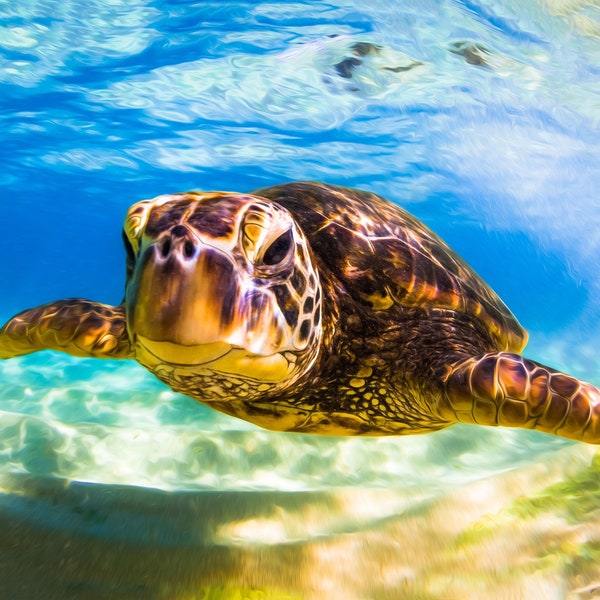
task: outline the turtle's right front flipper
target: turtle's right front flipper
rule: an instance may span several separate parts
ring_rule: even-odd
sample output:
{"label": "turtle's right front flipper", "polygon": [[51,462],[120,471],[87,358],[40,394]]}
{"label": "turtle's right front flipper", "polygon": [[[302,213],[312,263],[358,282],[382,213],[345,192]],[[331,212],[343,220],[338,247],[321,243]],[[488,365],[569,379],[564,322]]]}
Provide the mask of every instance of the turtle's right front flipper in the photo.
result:
{"label": "turtle's right front flipper", "polygon": [[36,307],[22,312],[10,319],[0,330],[0,358],[5,359],[46,349],[55,350],[82,357],[109,358],[132,358],[132,352],[126,329],[124,306],[113,306],[80,299],[66,299]]}

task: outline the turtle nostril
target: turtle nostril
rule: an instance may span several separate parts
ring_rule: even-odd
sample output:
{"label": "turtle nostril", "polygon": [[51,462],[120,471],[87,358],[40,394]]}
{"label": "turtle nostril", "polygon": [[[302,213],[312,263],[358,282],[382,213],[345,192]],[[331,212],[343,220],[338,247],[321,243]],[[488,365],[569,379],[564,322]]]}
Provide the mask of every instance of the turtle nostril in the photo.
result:
{"label": "turtle nostril", "polygon": [[187,239],[184,243],[183,252],[185,257],[188,258],[192,258],[194,255],[195,251],[195,247],[192,241],[188,240]]}
{"label": "turtle nostril", "polygon": [[165,258],[169,255],[171,248],[171,241],[168,237],[167,239],[165,239],[161,246],[160,251],[161,257]]}

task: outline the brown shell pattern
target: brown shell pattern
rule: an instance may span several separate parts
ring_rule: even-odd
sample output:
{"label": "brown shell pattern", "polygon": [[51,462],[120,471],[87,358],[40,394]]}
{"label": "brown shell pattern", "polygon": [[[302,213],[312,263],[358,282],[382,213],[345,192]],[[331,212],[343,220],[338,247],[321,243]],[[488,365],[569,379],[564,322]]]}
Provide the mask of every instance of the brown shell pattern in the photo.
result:
{"label": "brown shell pattern", "polygon": [[350,295],[358,302],[366,303],[376,311],[406,306],[427,309],[449,309],[474,316],[484,325],[498,345],[498,349],[519,352],[525,346],[527,334],[501,300],[470,267],[437,236],[417,219],[398,206],[374,194],[351,189],[309,182],[298,182],[257,190],[253,194],[271,199],[290,211],[306,235],[322,269],[326,269],[344,285]]}

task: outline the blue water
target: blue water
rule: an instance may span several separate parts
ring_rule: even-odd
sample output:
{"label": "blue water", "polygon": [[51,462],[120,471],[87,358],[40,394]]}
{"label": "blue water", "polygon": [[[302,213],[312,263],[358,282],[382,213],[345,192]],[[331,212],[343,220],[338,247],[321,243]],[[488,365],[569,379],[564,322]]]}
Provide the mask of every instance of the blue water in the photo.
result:
{"label": "blue water", "polygon": [[[0,321],[27,307],[63,297],[77,296],[119,304],[124,289],[124,257],[119,230],[127,207],[140,199],[189,189],[246,191],[291,180],[308,179],[371,190],[407,208],[444,238],[500,295],[531,334],[528,356],[600,385],[600,282],[600,9],[593,1],[539,0],[308,2],[89,0],[0,0],[0,198],[2,210],[0,245]],[[259,490],[402,489],[403,507],[505,471],[523,468],[568,445],[543,434],[464,427],[421,438],[374,440],[335,440],[271,434],[215,413],[171,392],[133,363],[80,361],[49,352],[0,364],[0,472],[7,477],[32,477],[110,485],[128,485],[159,490]],[[22,495],[21,484],[5,480],[3,490]],[[357,44],[370,44],[371,53],[356,53]],[[118,537],[121,524],[102,533]]]}
{"label": "blue water", "polygon": [[[598,74],[597,11],[590,6],[555,17],[534,4],[434,2],[411,8],[412,3],[292,3],[88,2],[3,2],[0,7],[4,31],[0,72],[2,112],[1,187],[7,235],[2,236],[1,280],[12,282],[2,301],[3,316],[29,305],[71,294],[118,302],[124,285],[119,227],[129,203],[165,192],[200,188],[246,190],[287,180],[314,179],[371,189],[407,207],[434,228],[476,268],[502,296],[526,326],[545,331],[571,325],[585,308],[597,315],[596,259],[600,251],[598,203]],[[352,44],[365,41],[381,46],[380,56],[364,60],[350,80],[338,75],[334,66],[352,54]],[[482,44],[489,50],[489,68],[470,64],[450,49],[459,40]],[[399,74],[380,69],[413,60],[423,67]]]}

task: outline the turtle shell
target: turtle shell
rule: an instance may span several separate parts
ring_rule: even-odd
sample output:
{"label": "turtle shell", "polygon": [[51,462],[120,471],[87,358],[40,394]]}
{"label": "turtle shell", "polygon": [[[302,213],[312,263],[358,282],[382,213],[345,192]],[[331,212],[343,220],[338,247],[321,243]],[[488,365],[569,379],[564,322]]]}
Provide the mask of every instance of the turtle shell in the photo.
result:
{"label": "turtle shell", "polygon": [[327,272],[342,285],[353,300],[377,312],[412,307],[428,310],[447,309],[472,316],[484,326],[499,350],[518,352],[526,345],[527,334],[497,294],[444,242],[417,219],[398,206],[374,194],[352,189],[309,182],[296,182],[258,190],[252,193],[272,200],[289,210],[307,237],[320,269]]}

